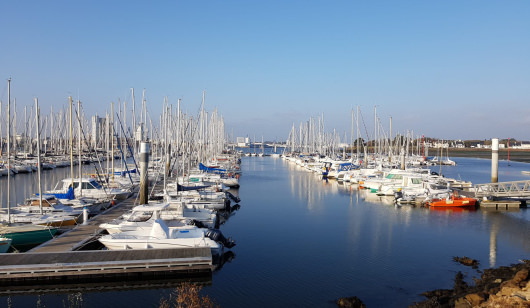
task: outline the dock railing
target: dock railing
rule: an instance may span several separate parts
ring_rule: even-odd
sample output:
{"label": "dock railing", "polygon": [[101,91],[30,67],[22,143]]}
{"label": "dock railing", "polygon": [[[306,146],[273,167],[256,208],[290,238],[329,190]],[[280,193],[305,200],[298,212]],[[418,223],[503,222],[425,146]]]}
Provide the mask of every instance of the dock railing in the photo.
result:
{"label": "dock railing", "polygon": [[526,180],[524,181],[501,182],[497,183],[476,184],[474,188],[475,192],[475,197],[479,198],[488,197],[492,197],[497,198],[501,197],[514,198],[530,198],[530,180]]}

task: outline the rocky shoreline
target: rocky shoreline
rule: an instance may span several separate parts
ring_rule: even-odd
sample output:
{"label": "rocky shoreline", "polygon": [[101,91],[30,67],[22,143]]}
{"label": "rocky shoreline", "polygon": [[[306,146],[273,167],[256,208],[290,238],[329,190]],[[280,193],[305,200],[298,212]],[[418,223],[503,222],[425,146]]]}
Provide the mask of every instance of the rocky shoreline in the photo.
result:
{"label": "rocky shoreline", "polygon": [[[530,285],[529,281],[530,260],[525,260],[520,263],[509,266],[502,266],[497,268],[485,269],[482,273],[480,279],[474,279],[474,285],[468,285],[463,279],[463,275],[460,271],[456,275],[453,289],[439,289],[422,293],[428,300],[413,304],[409,307],[419,308],[434,307],[457,307],[461,308],[468,307],[530,307]],[[455,258],[455,261],[465,264]]]}
{"label": "rocky shoreline", "polygon": [[[439,289],[422,293],[427,299],[420,302],[416,302],[409,306],[411,308],[423,308],[454,307],[458,308],[481,307],[530,307],[530,283],[529,278],[530,264],[530,260],[525,260],[517,264],[482,270],[484,271],[476,270],[481,274],[480,278],[474,278],[474,283],[470,285],[464,281],[464,275],[459,271],[455,276],[454,285],[452,289]],[[347,308],[365,308],[366,306],[357,296],[339,298],[336,302],[338,307]],[[466,257],[454,257],[453,260],[467,266],[477,269],[478,263],[476,260]]]}

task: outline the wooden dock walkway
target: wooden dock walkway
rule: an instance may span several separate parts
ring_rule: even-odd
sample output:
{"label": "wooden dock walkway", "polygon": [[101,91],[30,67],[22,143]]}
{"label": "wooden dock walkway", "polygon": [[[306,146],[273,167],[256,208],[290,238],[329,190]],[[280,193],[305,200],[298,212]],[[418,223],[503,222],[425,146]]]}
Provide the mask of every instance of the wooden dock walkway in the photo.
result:
{"label": "wooden dock walkway", "polygon": [[120,216],[134,207],[135,197],[130,197],[89,220],[86,225],[78,225],[74,228],[53,239],[38,246],[29,251],[33,253],[63,252],[76,250],[92,240],[103,231],[99,226],[101,223],[108,222],[119,217]]}
{"label": "wooden dock walkway", "polygon": [[64,282],[82,279],[101,279],[121,277],[134,278],[148,277],[172,275],[201,275],[210,274],[214,268],[210,248],[188,248],[184,249],[162,249],[124,250],[72,251],[68,252],[4,254],[0,255],[0,285],[23,284],[45,281],[59,281]]}

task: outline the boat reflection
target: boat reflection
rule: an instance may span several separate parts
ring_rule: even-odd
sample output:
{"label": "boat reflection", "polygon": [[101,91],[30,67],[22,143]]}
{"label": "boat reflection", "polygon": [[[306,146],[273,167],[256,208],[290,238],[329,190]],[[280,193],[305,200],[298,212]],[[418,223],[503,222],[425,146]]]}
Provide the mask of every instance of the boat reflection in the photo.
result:
{"label": "boat reflection", "polygon": [[359,189],[358,191],[360,196],[367,202],[369,203],[380,204],[389,205],[393,205],[395,204],[394,200],[396,199],[392,196],[379,196],[375,193],[371,193],[370,190],[366,189]]}
{"label": "boat reflection", "polygon": [[[208,273],[201,272],[185,274],[174,272],[167,272],[162,274],[163,280],[160,275],[153,276],[148,274],[139,276],[121,277],[99,277],[96,279],[75,279],[75,283],[67,283],[63,284],[57,283],[49,283],[37,285],[31,284],[13,284],[4,286],[0,286],[0,296],[27,295],[61,294],[92,293],[124,291],[137,290],[160,289],[174,288],[185,282],[198,283],[202,285],[212,285],[212,272]],[[214,260],[215,267],[214,271],[219,271],[226,263],[230,263],[235,257],[235,252],[228,251]]]}
{"label": "boat reflection", "polygon": [[456,213],[465,212],[476,212],[477,210],[478,209],[474,206],[470,206],[466,207],[462,206],[458,207],[449,207],[451,206],[443,207],[439,206],[435,207],[431,206],[428,208],[432,211],[445,212],[452,212]]}
{"label": "boat reflection", "polygon": [[29,295],[60,294],[71,294],[80,292],[85,293],[95,293],[120,291],[141,290],[168,288],[174,288],[184,282],[188,282],[199,283],[203,285],[212,285],[212,274],[207,275],[183,277],[175,277],[163,279],[149,279],[145,277],[138,279],[133,279],[110,281],[101,280],[95,281],[94,280],[88,281],[78,280],[74,283],[62,284],[57,284],[25,285],[13,285],[0,287],[0,296]]}

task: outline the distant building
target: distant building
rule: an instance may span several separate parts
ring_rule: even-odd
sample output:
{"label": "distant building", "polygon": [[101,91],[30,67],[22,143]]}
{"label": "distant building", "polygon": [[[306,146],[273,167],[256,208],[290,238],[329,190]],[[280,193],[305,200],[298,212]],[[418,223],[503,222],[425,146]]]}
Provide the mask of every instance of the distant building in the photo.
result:
{"label": "distant building", "polygon": [[101,148],[102,144],[100,144],[101,140],[105,140],[106,122],[106,118],[101,118],[96,115],[92,117],[91,121],[92,127],[92,132],[91,137],[92,145],[94,148],[98,148],[98,144]]}
{"label": "distant building", "polygon": [[436,148],[449,148],[449,143],[439,142],[437,142],[433,144],[433,147]]}
{"label": "distant building", "polygon": [[461,140],[457,140],[453,142],[453,147],[456,148],[465,148],[465,143]]}
{"label": "distant building", "polygon": [[237,146],[240,147],[247,147],[251,144],[250,143],[249,137],[237,137]]}
{"label": "distant building", "polygon": [[521,141],[521,145],[516,145],[512,146],[512,148],[517,149],[530,149],[530,144],[523,144]]}

